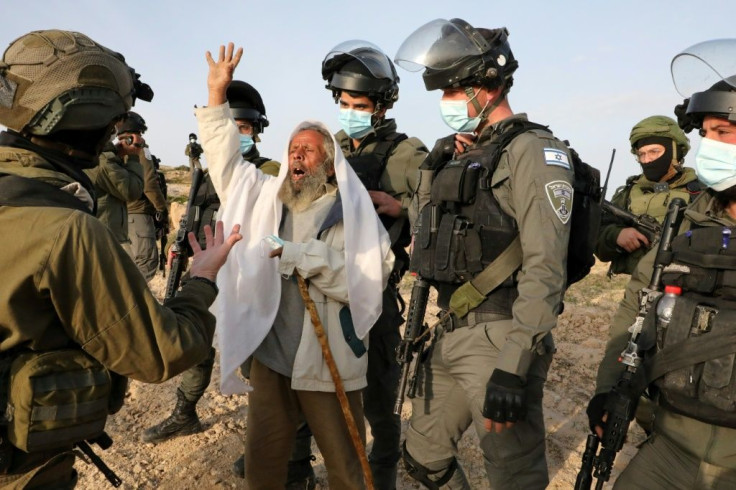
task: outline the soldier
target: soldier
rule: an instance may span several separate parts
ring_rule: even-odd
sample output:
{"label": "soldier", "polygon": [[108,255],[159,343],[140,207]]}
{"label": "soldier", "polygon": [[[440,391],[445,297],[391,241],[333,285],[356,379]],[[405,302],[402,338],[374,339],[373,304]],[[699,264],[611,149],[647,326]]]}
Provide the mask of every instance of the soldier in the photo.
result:
{"label": "soldier", "polygon": [[[630,136],[631,150],[642,167],[642,174],[628,178],[625,186],[616,190],[611,201],[613,205],[636,215],[648,215],[661,223],[666,213],[668,203],[675,197],[679,197],[688,202],[700,193],[701,187],[694,170],[683,166],[684,159],[690,147],[688,138],[673,119],[659,115],[646,118],[638,123],[632,128]],[[605,212],[596,248],[596,256],[603,262],[611,262],[608,274],[631,274],[638,262],[650,246],[648,238],[634,227],[623,226]]]}
{"label": "soldier", "polygon": [[189,133],[189,142],[185,148],[185,155],[189,157],[190,172],[192,172],[195,168],[202,169],[200,158],[202,153],[202,149],[201,145],[197,141],[197,135],[194,133]]}
{"label": "soldier", "polygon": [[[517,65],[507,40],[508,30],[475,28],[460,19],[439,19],[422,26],[405,40],[394,59],[401,67],[425,69],[423,79],[427,90],[442,90],[440,108],[444,121],[457,133],[439,140],[422,166],[417,201],[418,218],[412,260],[422,278],[429,280],[438,290],[438,305],[446,312],[421,367],[403,454],[409,475],[431,488],[471,488],[456,457],[458,440],[472,423],[479,437],[491,488],[544,488],[548,482],[542,402],[543,387],[554,349],[550,332],[562,310],[573,190],[571,160],[567,147],[546,129],[531,129],[518,134],[505,147],[497,148],[504,134],[529,124],[526,115],[512,113],[507,97]],[[473,283],[481,271],[506,269],[512,272],[499,274],[496,288]],[[515,249],[518,259],[496,259]]]}
{"label": "soldier", "polygon": [[[133,257],[132,243],[129,237],[127,202],[139,199],[144,190],[143,171],[139,158],[139,154],[145,142],[139,130],[143,121],[137,113],[132,113],[132,118],[130,122],[124,117],[115,127],[119,130],[128,131],[120,135],[116,144],[108,142],[99,158],[99,165],[85,170],[89,178],[93,182],[97,196],[97,207],[96,214],[99,219],[108,226],[125,250]],[[139,129],[131,131],[134,127]]]}
{"label": "soldier", "polygon": [[[128,223],[128,230],[133,259],[146,280],[150,281],[155,274],[158,266],[158,253],[156,241],[157,223],[168,223],[168,207],[166,199],[162,191],[150,151],[144,142],[137,155],[142,166],[144,183],[143,192],[139,199],[127,201]],[[130,111],[127,118],[118,128],[118,138],[122,139],[135,134],[143,135],[147,129],[144,119],[135,112]]]}
{"label": "soldier", "polygon": [[[172,438],[201,432],[203,428],[196,412],[196,406],[210,382],[215,359],[215,347],[210,350],[210,355],[201,363],[184,373],[177,391],[177,402],[171,415],[158,424],[144,431],[142,438],[143,442],[159,443]],[[280,166],[279,162],[261,156],[256,146],[256,142],[260,141],[259,136],[269,124],[262,99],[258,91],[246,82],[234,80],[227,89],[227,99],[234,107],[231,112],[239,132],[240,152],[243,158],[251,162],[265,174],[277,176]],[[206,247],[204,230],[206,225],[213,225],[217,219],[220,202],[207,169],[190,209],[190,224],[202,248]],[[243,474],[243,460],[241,456],[235,463],[235,474]]]}
{"label": "soldier", "polygon": [[77,32],[50,30],[31,32],[10,43],[0,62],[0,121],[8,130],[0,133],[0,152],[3,163],[0,179],[0,231],[16,238],[5,243],[0,266],[3,271],[0,293],[4,299],[0,314],[0,400],[14,415],[0,423],[0,487],[25,488],[74,488],[77,478],[73,445],[103,436],[106,416],[121,407],[126,387],[125,376],[144,382],[162,382],[205,358],[214,335],[215,320],[208,310],[218,291],[214,281],[232,245],[240,239],[237,226],[224,244],[220,224],[215,239],[210,233],[206,252],[189,236],[194,250],[190,281],[183,286],[178,296],[162,306],[153,296],[135,265],[108,228],[93,216],[94,187],[82,169],[93,168],[102,149],[113,133],[115,122],[123,118],[137,98],[150,101],[153,94],[121,56]]}
{"label": "soldier", "polygon": [[[736,287],[732,273],[734,251],[730,237],[736,229],[736,112],[736,39],[700,42],[677,55],[672,63],[672,75],[677,89],[687,100],[675,109],[680,127],[688,132],[696,128],[702,137],[695,159],[695,170],[700,181],[707,187],[687,208],[671,249],[672,264],[664,264],[662,281],[676,298],[668,319],[658,303],[650,313],[656,312],[656,331],[648,335],[655,343],[649,351],[644,345],[644,362],[640,370],[656,388],[653,432],[618,478],[613,488],[626,489],[736,489],[736,411],[733,361],[736,348],[733,338],[736,310],[731,291]],[[638,292],[650,283],[656,252],[651,250],[639,262],[612,323],[604,357],[598,371],[596,392],[587,409],[591,429],[602,435],[606,418],[606,399],[625,366],[618,360],[630,337],[629,330],[639,310]],[[682,362],[678,364],[665,360],[674,353]]]}
{"label": "soldier", "polygon": [[[409,259],[406,249],[411,241],[407,211],[418,181],[418,169],[428,153],[422,142],[398,132],[395,120],[386,118],[386,113],[398,99],[399,78],[391,61],[378,47],[366,41],[352,40],[339,44],[327,54],[322,64],[322,75],[339,108],[339,120],[343,129],[334,135],[344,155],[369,192],[377,212],[391,239],[396,262],[384,294],[382,315],[370,331],[368,358],[368,385],[364,393],[364,411],[374,439],[369,458],[376,489],[391,490],[395,488],[400,451],[399,444],[401,427],[400,416],[392,414],[400,372],[396,359],[396,350],[400,341],[399,327],[404,322],[398,304],[398,284],[408,267]],[[311,467],[311,437],[308,428],[300,428],[289,468],[286,488],[314,488],[314,473]]]}

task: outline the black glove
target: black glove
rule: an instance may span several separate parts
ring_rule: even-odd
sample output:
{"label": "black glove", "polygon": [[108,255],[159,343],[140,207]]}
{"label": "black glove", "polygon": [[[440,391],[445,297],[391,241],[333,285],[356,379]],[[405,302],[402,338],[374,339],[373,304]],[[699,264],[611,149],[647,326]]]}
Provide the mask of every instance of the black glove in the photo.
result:
{"label": "black glove", "polygon": [[687,115],[687,110],[690,100],[689,98],[684,100],[682,104],[679,104],[675,106],[674,112],[677,117],[678,124],[682,130],[686,133],[690,133],[694,129],[699,127],[698,121],[691,115]]}
{"label": "black glove", "polygon": [[525,418],[527,410],[527,404],[526,387],[524,381],[518,376],[495,368],[486,387],[486,395],[482,413],[483,416],[496,422],[516,422]]}
{"label": "black glove", "polygon": [[425,159],[420,168],[430,170],[436,170],[444,166],[444,164],[451,160],[455,151],[455,134],[438,139],[430,152]]}
{"label": "black glove", "polygon": [[588,416],[591,432],[595,433],[595,427],[598,426],[605,429],[606,424],[602,419],[605,412],[605,407],[608,394],[606,393],[601,393],[593,396],[588,405],[586,412]]}
{"label": "black glove", "polygon": [[169,223],[168,210],[164,210],[162,211],[156,211],[154,218],[154,224],[156,229],[167,230],[169,227]]}

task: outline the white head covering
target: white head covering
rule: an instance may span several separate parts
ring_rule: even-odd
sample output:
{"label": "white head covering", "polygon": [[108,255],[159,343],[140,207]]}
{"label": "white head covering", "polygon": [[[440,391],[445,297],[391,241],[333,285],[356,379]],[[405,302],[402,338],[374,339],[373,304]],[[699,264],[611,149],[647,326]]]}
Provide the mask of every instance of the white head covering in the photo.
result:
{"label": "white head covering", "polygon": [[[278,233],[283,205],[277,195],[281,184],[288,174],[289,149],[287,145],[278,177],[268,177],[258,171],[255,185],[253,176],[245,174],[256,170],[250,165],[240,165],[235,168],[220,213],[226,230],[239,222],[243,241],[235,245],[225,265],[219,272],[217,282],[221,292],[211,308],[217,319],[221,366],[221,391],[225,394],[244,392],[247,388],[236,374],[239,367],[261,343],[272,326],[280,302],[281,284],[277,270],[277,259],[263,258],[259,241],[265,236]],[[290,137],[289,141],[302,129],[309,126],[321,127],[331,136],[335,151],[335,173],[342,204],[345,241],[345,260],[351,313],[356,333],[362,340],[381,314],[383,288],[382,265],[390,250],[390,241],[386,231],[380,222],[368,193],[342,154],[339,146],[325,125],[315,121],[304,121],[298,125]],[[238,145],[237,138],[225,138],[228,144]]]}

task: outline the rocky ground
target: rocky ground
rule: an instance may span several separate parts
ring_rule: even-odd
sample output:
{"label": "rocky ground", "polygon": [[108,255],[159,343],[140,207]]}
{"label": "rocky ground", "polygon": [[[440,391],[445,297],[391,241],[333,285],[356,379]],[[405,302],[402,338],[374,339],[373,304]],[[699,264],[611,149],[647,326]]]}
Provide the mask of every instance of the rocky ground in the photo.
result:
{"label": "rocky ground", "polygon": [[[176,378],[160,385],[148,385],[136,382],[130,384],[125,407],[108,420],[107,430],[115,442],[112,448],[97,452],[123,480],[122,488],[205,489],[245,488],[243,480],[236,478],[231,471],[232,463],[242,452],[242,440],[246,433],[247,395],[224,396],[219,393],[219,367],[216,363],[212,383],[197,407],[205,432],[169,441],[155,446],[139,442],[143,430],[159,422],[169,414],[175,403]],[[606,266],[598,263],[591,274],[568,291],[565,311],[560,317],[555,333],[557,351],[546,386],[544,403],[547,434],[547,458],[550,476],[550,489],[572,489],[578,472],[588,430],[585,408],[593,390],[597,365],[603,354],[608,326],[623,292],[626,278],[618,277],[610,282],[605,276]],[[485,472],[475,433],[467,432],[460,444],[459,457],[474,489],[486,489]],[[80,473],[80,488],[86,490],[111,488],[102,475],[91,465],[79,460],[77,467]],[[627,463],[635,451],[633,444],[643,440],[643,432],[635,426],[630,432],[628,442],[616,459],[612,480]],[[186,172],[167,170],[170,197],[186,194]],[[401,469],[397,486],[398,490],[421,488]],[[324,466],[319,458],[315,463],[319,488],[327,488]],[[150,286],[156,295],[162,296],[165,280],[158,274]],[[402,291],[408,303],[412,278],[404,278]],[[172,221],[176,224],[181,213],[180,205],[172,205]],[[401,416],[405,427],[408,422],[411,409],[408,401]]]}

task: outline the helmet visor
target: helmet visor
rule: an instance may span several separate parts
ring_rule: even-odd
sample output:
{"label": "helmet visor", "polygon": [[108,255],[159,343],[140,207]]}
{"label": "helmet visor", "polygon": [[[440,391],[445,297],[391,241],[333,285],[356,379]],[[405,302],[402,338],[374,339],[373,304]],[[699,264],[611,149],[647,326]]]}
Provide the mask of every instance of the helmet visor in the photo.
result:
{"label": "helmet visor", "polygon": [[361,40],[350,40],[339,44],[330,50],[323,60],[322,66],[323,78],[334,72],[339,70],[344,64],[354,59],[359,61],[371,74],[374,78],[381,79],[389,79],[394,80],[396,76],[390,60],[383,52],[380,48],[370,42]]}
{"label": "helmet visor", "polygon": [[685,98],[689,98],[695,93],[704,91],[720,81],[724,81],[736,89],[736,39],[716,39],[695,44],[675,56],[671,63],[671,72],[676,91]]}
{"label": "helmet visor", "polygon": [[414,32],[402,43],[394,59],[395,63],[407,70],[415,72],[427,68],[436,70],[451,68],[470,56],[479,56],[485,52],[479,44],[471,38],[461,25],[444,19],[436,19],[422,26]]}

